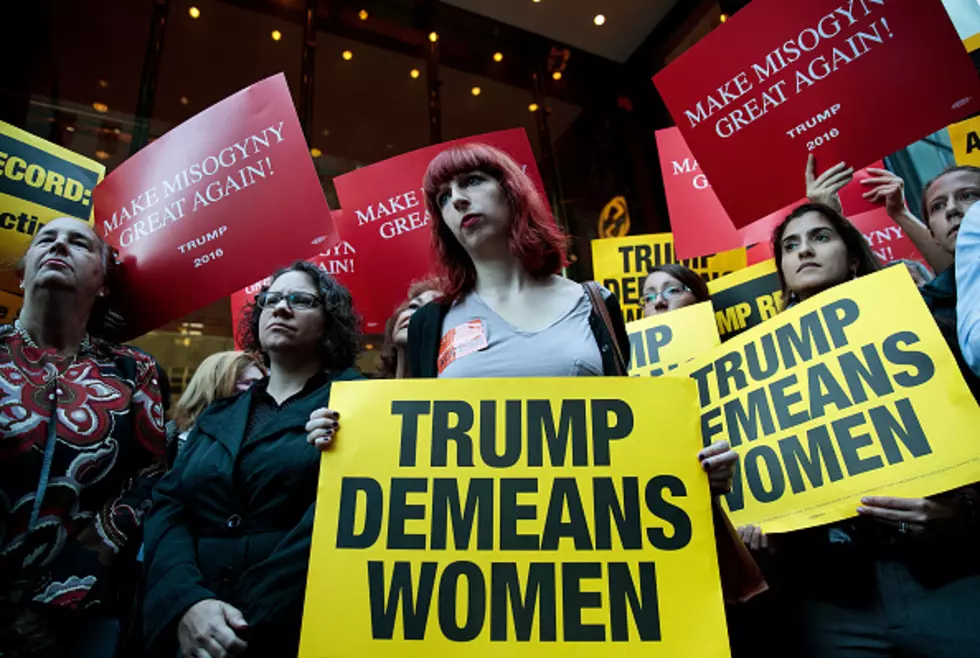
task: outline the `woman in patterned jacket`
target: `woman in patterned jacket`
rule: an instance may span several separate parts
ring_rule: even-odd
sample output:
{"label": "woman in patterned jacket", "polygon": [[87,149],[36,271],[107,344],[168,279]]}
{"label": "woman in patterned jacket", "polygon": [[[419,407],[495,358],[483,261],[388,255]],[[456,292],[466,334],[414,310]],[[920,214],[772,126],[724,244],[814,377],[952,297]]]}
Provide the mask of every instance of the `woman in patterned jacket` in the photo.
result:
{"label": "woman in patterned jacket", "polygon": [[90,336],[86,327],[102,325],[113,258],[108,248],[89,226],[77,220],[63,217],[47,223],[36,235],[18,268],[25,301],[18,321],[0,328],[0,655],[20,657],[74,656],[113,657],[119,632],[119,611],[128,603],[119,600],[125,575],[140,548],[142,519],[149,507],[151,487],[164,469],[163,411],[156,362],[144,353]]}

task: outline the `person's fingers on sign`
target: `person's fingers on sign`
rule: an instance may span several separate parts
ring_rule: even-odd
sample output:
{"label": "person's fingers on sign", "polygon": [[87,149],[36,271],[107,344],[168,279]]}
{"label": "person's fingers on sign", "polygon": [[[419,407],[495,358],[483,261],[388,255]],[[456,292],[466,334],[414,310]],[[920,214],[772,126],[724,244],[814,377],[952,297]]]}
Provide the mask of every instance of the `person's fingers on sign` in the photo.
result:
{"label": "person's fingers on sign", "polygon": [[198,658],[222,658],[242,654],[247,648],[247,643],[237,636],[236,632],[247,628],[247,624],[242,614],[237,608],[216,599],[206,599],[190,607],[178,623],[178,638],[182,655]]}
{"label": "person's fingers on sign", "polygon": [[862,505],[856,510],[860,514],[899,529],[901,533],[918,535],[962,523],[969,515],[969,505],[955,493],[946,493],[926,499],[915,499],[880,496],[869,496],[861,499]]}
{"label": "person's fingers on sign", "polygon": [[840,190],[853,180],[854,169],[847,166],[844,162],[840,162],[818,176],[816,174],[816,160],[814,154],[809,154],[806,172],[806,197],[812,201],[830,206],[839,212],[842,211],[838,194]]}
{"label": "person's fingers on sign", "polygon": [[339,413],[330,409],[320,408],[311,413],[309,422],[306,424],[305,429],[308,443],[315,446],[318,450],[323,451],[328,449],[340,428],[339,419]]}
{"label": "person's fingers on sign", "polygon": [[861,195],[871,203],[883,203],[889,216],[893,217],[905,212],[904,180],[900,177],[885,169],[873,168],[868,168],[868,172],[874,176],[861,181],[862,185],[871,188]]}
{"label": "person's fingers on sign", "polygon": [[716,495],[724,494],[730,492],[738,457],[738,453],[731,449],[728,441],[718,441],[704,449],[698,454],[702,467],[708,475],[712,493]]}
{"label": "person's fingers on sign", "polygon": [[748,548],[752,551],[767,550],[770,546],[769,536],[764,532],[760,526],[754,525],[749,525],[745,526],[739,526],[737,530],[743,543]]}

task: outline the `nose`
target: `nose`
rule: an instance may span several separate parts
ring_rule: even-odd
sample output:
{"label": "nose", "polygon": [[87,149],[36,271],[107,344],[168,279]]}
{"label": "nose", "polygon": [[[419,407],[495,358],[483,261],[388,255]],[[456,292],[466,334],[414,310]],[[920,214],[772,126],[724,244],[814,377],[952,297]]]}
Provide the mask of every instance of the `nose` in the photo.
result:
{"label": "nose", "polygon": [[59,233],[55,239],[51,244],[51,250],[63,253],[68,253],[69,249],[68,236],[63,233]]}
{"label": "nose", "polygon": [[801,242],[799,250],[797,252],[798,257],[802,260],[805,256],[807,258],[811,258],[814,256],[814,252],[813,245],[807,239]]}
{"label": "nose", "polygon": [[452,185],[451,201],[455,209],[460,212],[469,208],[470,203],[467,197],[459,186],[455,184]]}
{"label": "nose", "polygon": [[669,305],[666,299],[662,296],[659,296],[654,306],[655,309],[660,312],[668,310]]}
{"label": "nose", "polygon": [[273,315],[290,315],[292,311],[287,302],[285,298],[278,301],[278,303],[273,306]]}
{"label": "nose", "polygon": [[948,203],[946,207],[946,218],[950,220],[963,217],[965,213],[965,209],[961,205],[962,202],[958,201],[953,201],[955,202]]}

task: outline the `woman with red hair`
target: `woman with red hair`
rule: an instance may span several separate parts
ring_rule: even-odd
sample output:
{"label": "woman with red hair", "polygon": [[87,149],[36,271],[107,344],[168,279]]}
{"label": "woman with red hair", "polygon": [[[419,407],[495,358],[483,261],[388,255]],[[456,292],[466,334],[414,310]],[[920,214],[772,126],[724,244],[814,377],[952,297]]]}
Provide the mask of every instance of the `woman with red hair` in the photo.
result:
{"label": "woman with red hair", "polygon": [[[432,218],[434,247],[445,285],[444,296],[417,311],[409,325],[409,362],[413,377],[467,378],[548,377],[626,374],[629,344],[619,304],[612,293],[591,281],[583,286],[558,275],[566,263],[565,236],[555,224],[544,201],[523,169],[503,152],[481,143],[451,147],[433,158],[422,182],[427,209]],[[705,448],[698,456],[716,494],[729,490],[737,456],[724,441]]]}

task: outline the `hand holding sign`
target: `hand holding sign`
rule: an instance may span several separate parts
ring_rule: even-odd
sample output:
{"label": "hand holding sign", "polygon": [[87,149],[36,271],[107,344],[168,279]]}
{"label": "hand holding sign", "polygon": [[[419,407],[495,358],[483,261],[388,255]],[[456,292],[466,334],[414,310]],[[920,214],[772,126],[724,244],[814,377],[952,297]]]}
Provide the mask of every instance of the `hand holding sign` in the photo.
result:
{"label": "hand holding sign", "polygon": [[862,505],[856,509],[859,514],[899,528],[901,532],[911,532],[915,534],[922,534],[936,530],[945,526],[955,525],[969,516],[969,508],[963,499],[954,493],[942,494],[929,499],[920,498],[916,499],[879,496],[869,496],[861,499]]}
{"label": "hand holding sign", "polygon": [[816,157],[811,153],[808,157],[805,179],[807,192],[806,196],[810,201],[827,205],[833,208],[839,212],[843,212],[838,192],[853,180],[854,169],[841,162],[830,168],[818,176],[816,174]]}

